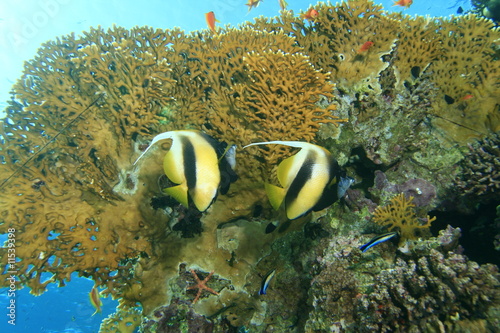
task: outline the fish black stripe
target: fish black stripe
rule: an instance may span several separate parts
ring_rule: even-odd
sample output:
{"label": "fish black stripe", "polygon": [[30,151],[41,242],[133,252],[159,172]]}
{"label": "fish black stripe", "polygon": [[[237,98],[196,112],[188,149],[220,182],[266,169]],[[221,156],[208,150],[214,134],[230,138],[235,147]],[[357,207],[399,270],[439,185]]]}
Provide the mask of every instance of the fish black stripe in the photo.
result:
{"label": "fish black stripe", "polygon": [[296,176],[292,182],[286,194],[285,199],[285,208],[293,204],[295,200],[297,200],[298,195],[303,188],[307,181],[311,180],[313,165],[314,167],[315,153],[309,152],[305,159]]}
{"label": "fish black stripe", "polygon": [[197,180],[196,169],[196,159],[194,147],[191,141],[187,137],[181,136],[181,144],[183,148],[184,173],[185,175],[188,189],[195,189]]}
{"label": "fish black stripe", "polygon": [[329,176],[328,184],[330,184],[334,177],[338,177],[336,183],[326,187],[323,192],[319,200],[313,208],[313,211],[318,211],[324,209],[328,207],[339,199],[337,195],[337,190],[341,175],[340,169],[337,161],[332,157],[330,157],[330,161]]}

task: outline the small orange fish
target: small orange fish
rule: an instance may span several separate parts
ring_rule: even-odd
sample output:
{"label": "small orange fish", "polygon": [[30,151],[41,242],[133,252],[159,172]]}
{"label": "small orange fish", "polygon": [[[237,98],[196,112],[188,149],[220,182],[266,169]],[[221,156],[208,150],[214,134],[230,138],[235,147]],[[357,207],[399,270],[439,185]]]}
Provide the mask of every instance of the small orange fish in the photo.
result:
{"label": "small orange fish", "polygon": [[464,96],[459,100],[463,101],[466,101],[474,97],[472,94],[468,94]]}
{"label": "small orange fish", "polygon": [[374,44],[373,42],[369,41],[365,42],[358,50],[357,53],[361,53],[366,51],[370,49]]}
{"label": "small orange fish", "polygon": [[310,21],[314,21],[319,15],[319,12],[313,8],[311,8],[305,13],[301,14],[301,19],[305,19]]}
{"label": "small orange fish", "polygon": [[92,289],[89,294],[89,298],[92,305],[96,310],[93,314],[92,316],[96,314],[97,313],[101,313],[102,302],[101,299],[99,292],[96,286],[94,284],[94,286]]}
{"label": "small orange fish", "polygon": [[213,33],[217,33],[215,25],[216,22],[220,22],[215,18],[215,15],[213,11],[211,11],[207,13],[206,12],[205,16],[207,24],[209,28]]}
{"label": "small orange fish", "polygon": [[249,12],[252,8],[255,8],[260,4],[261,0],[248,0],[248,3],[246,4],[249,8],[248,9]]}
{"label": "small orange fish", "polygon": [[412,5],[413,1],[414,0],[398,0],[394,2],[393,6],[401,6],[407,8],[408,8]]}
{"label": "small orange fish", "polygon": [[288,4],[285,0],[278,0],[280,8],[284,11],[287,8]]}

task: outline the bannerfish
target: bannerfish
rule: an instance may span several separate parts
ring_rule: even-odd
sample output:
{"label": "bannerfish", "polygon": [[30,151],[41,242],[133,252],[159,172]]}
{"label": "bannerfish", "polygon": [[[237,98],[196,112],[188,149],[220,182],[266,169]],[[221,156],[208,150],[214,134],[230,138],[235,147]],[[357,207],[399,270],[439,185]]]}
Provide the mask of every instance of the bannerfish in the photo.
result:
{"label": "bannerfish", "polygon": [[329,151],[319,146],[305,142],[293,141],[269,141],[249,144],[243,148],[256,145],[275,144],[279,144],[302,149],[298,153],[282,161],[278,167],[277,174],[278,180],[282,187],[266,184],[266,191],[270,202],[274,209],[279,209],[284,203],[287,218],[291,220],[296,219],[312,211],[319,211],[329,206],[342,197],[352,182],[352,178],[347,177]]}
{"label": "bannerfish", "polygon": [[226,194],[231,183],[237,180],[237,176],[230,163],[236,163],[231,159],[234,159],[235,150],[230,148],[232,156],[225,154],[226,143],[221,143],[205,133],[194,130],[180,130],[161,133],[154,137],[148,148],[139,156],[134,165],[139,161],[154,144],[162,140],[172,139],[172,144],[170,149],[166,154],[163,161],[163,167],[165,174],[169,180],[177,185],[162,190],[188,208],[190,199],[199,211],[204,212],[211,204],[219,193]]}
{"label": "bannerfish", "polygon": [[101,313],[102,302],[101,299],[100,294],[96,286],[94,286],[90,292],[89,294],[89,298],[92,305],[96,310],[92,315],[92,316],[96,314],[97,313]]}
{"label": "bannerfish", "polygon": [[368,242],[360,247],[360,249],[363,253],[365,252],[372,247],[388,240],[394,237],[399,234],[396,232],[390,232],[380,235],[379,235],[373,238]]}
{"label": "bannerfish", "polygon": [[259,295],[266,295],[267,290],[271,281],[275,275],[276,270],[274,269],[265,276],[262,282],[262,283],[261,287],[259,291]]}

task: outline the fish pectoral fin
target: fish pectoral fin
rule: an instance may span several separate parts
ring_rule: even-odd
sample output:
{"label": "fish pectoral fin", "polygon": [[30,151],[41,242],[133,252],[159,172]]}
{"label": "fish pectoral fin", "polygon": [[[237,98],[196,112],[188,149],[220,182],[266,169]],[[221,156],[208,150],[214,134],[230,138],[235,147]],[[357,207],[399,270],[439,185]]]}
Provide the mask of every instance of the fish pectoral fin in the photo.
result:
{"label": "fish pectoral fin", "polygon": [[188,207],[188,193],[187,186],[182,184],[176,186],[170,187],[163,189],[163,192],[171,196],[176,200],[186,207]]}
{"label": "fish pectoral fin", "polygon": [[266,183],[265,186],[266,192],[268,196],[270,202],[272,206],[277,211],[282,204],[285,197],[286,192],[285,189],[271,184]]}

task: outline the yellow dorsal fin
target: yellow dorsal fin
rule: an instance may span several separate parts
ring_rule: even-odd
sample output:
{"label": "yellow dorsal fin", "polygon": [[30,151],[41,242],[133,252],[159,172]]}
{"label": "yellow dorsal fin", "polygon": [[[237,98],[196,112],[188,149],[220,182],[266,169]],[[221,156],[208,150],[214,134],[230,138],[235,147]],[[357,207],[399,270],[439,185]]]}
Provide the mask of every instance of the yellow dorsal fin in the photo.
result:
{"label": "yellow dorsal fin", "polygon": [[186,185],[185,184],[181,184],[179,185],[163,189],[164,190],[162,191],[171,196],[176,200],[186,207],[188,207],[188,190]]}
{"label": "yellow dorsal fin", "polygon": [[284,189],[280,187],[267,183],[264,185],[270,202],[272,206],[275,210],[278,210],[283,202],[286,193]]}

